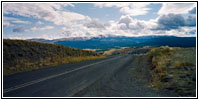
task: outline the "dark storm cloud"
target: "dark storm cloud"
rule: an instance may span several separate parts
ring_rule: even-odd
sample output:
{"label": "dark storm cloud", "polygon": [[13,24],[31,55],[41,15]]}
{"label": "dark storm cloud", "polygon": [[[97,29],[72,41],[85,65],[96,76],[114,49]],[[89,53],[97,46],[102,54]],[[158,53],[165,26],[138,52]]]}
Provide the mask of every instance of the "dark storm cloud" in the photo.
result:
{"label": "dark storm cloud", "polygon": [[190,14],[186,20],[186,26],[196,26],[196,16],[194,14],[193,16],[191,15]]}
{"label": "dark storm cloud", "polygon": [[184,26],[185,24],[185,20],[183,16],[179,14],[170,14],[166,15],[162,15],[158,20],[158,24],[160,29],[165,30],[176,29],[180,27],[180,26]]}
{"label": "dark storm cloud", "polygon": [[192,27],[196,25],[196,18],[193,16],[188,16],[188,17],[186,20],[182,15],[178,14],[167,14],[169,15],[164,15],[160,16],[160,17],[157,22],[158,23],[158,27],[155,29],[160,30],[166,30],[177,29],[181,27],[186,26]]}

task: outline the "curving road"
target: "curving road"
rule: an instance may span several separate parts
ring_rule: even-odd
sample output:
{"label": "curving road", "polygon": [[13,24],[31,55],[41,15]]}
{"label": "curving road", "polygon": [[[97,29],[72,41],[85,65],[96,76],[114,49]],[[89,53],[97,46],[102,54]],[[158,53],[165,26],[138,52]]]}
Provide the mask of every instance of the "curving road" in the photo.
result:
{"label": "curving road", "polygon": [[70,64],[62,65],[54,67],[45,68],[28,72],[21,73],[5,77],[3,77],[3,96],[6,97],[70,97],[74,96],[77,97],[81,96],[92,97],[90,96],[99,97],[105,97],[109,96],[114,97],[120,96],[129,97],[156,97],[163,96],[155,91],[148,88],[135,82],[130,77],[129,70],[133,67],[131,64],[133,59],[133,55],[123,55],[117,56],[108,57],[104,59],[93,60]]}

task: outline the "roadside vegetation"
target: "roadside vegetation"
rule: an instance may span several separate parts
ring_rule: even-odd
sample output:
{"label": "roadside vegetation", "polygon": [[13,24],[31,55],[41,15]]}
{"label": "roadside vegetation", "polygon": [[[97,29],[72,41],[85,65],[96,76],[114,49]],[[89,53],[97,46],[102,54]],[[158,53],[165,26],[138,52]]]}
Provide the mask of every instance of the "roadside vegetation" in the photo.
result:
{"label": "roadside vegetation", "polygon": [[96,53],[91,51],[87,51],[73,48],[65,47],[66,46],[52,44],[35,42],[23,40],[17,40],[3,39],[3,75],[10,75],[15,73],[33,70],[42,68],[50,66],[54,66],[58,65],[63,64],[78,62],[88,60],[104,58],[104,56],[101,56]]}
{"label": "roadside vegetation", "polygon": [[147,53],[147,55],[150,59],[152,64],[150,71],[152,78],[152,82],[151,80],[150,86],[153,87],[158,90],[168,90],[178,94],[180,96],[188,96],[193,97],[191,96],[196,96],[196,48],[179,48],[175,47],[161,46],[163,47],[155,48],[151,49],[150,52]]}
{"label": "roadside vegetation", "polygon": [[143,54],[149,51],[150,49],[150,47],[146,46],[144,47],[122,47],[110,49],[103,52],[103,55],[114,55],[129,54]]}

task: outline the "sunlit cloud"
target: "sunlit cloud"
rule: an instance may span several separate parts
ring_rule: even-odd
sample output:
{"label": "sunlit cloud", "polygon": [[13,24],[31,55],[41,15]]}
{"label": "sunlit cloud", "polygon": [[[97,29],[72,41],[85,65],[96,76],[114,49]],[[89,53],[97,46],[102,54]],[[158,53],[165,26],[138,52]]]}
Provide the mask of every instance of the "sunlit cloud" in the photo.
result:
{"label": "sunlit cloud", "polygon": [[[81,3],[74,3],[76,4],[70,3],[3,3],[3,21],[4,33],[8,33],[4,36],[10,37],[9,33],[14,31],[15,35],[11,37],[31,38],[35,38],[56,39],[60,38],[81,37],[88,37],[88,38],[101,36],[136,36],[159,35],[187,36],[194,36],[196,33],[196,4],[192,3],[158,3],[155,5],[161,5],[160,8],[156,7],[150,3],[93,3],[89,6],[83,9],[78,9],[78,6],[87,4]],[[111,9],[114,13],[121,16],[115,20],[111,19],[113,17],[109,16],[113,13],[106,13],[107,8]],[[105,13],[103,16],[110,19],[104,22],[103,18],[98,18],[97,11]],[[157,16],[156,18],[152,18],[148,20],[144,20],[144,17],[153,16],[156,14]],[[23,35],[18,36],[17,33],[26,34],[26,37]],[[138,16],[142,16],[143,19],[139,19]],[[96,14],[91,14],[92,10]],[[156,10],[156,12],[152,12],[152,10]],[[28,36],[28,34],[36,34],[32,35]]]}

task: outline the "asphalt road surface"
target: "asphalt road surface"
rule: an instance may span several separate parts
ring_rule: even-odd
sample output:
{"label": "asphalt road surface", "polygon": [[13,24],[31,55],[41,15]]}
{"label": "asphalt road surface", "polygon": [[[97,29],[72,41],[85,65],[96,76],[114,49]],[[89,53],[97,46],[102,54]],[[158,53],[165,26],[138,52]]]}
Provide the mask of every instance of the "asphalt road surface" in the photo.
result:
{"label": "asphalt road surface", "polygon": [[116,56],[108,57],[104,59],[93,60],[89,61],[85,61],[77,63],[62,65],[54,67],[50,67],[32,71],[28,72],[19,73],[14,75],[3,77],[3,96],[6,97],[83,97],[81,96],[88,97],[116,97],[120,96],[127,97],[158,97],[165,96],[141,84],[135,82],[130,77],[129,70],[133,67],[131,64],[133,59],[134,59],[133,55],[122,55]]}

